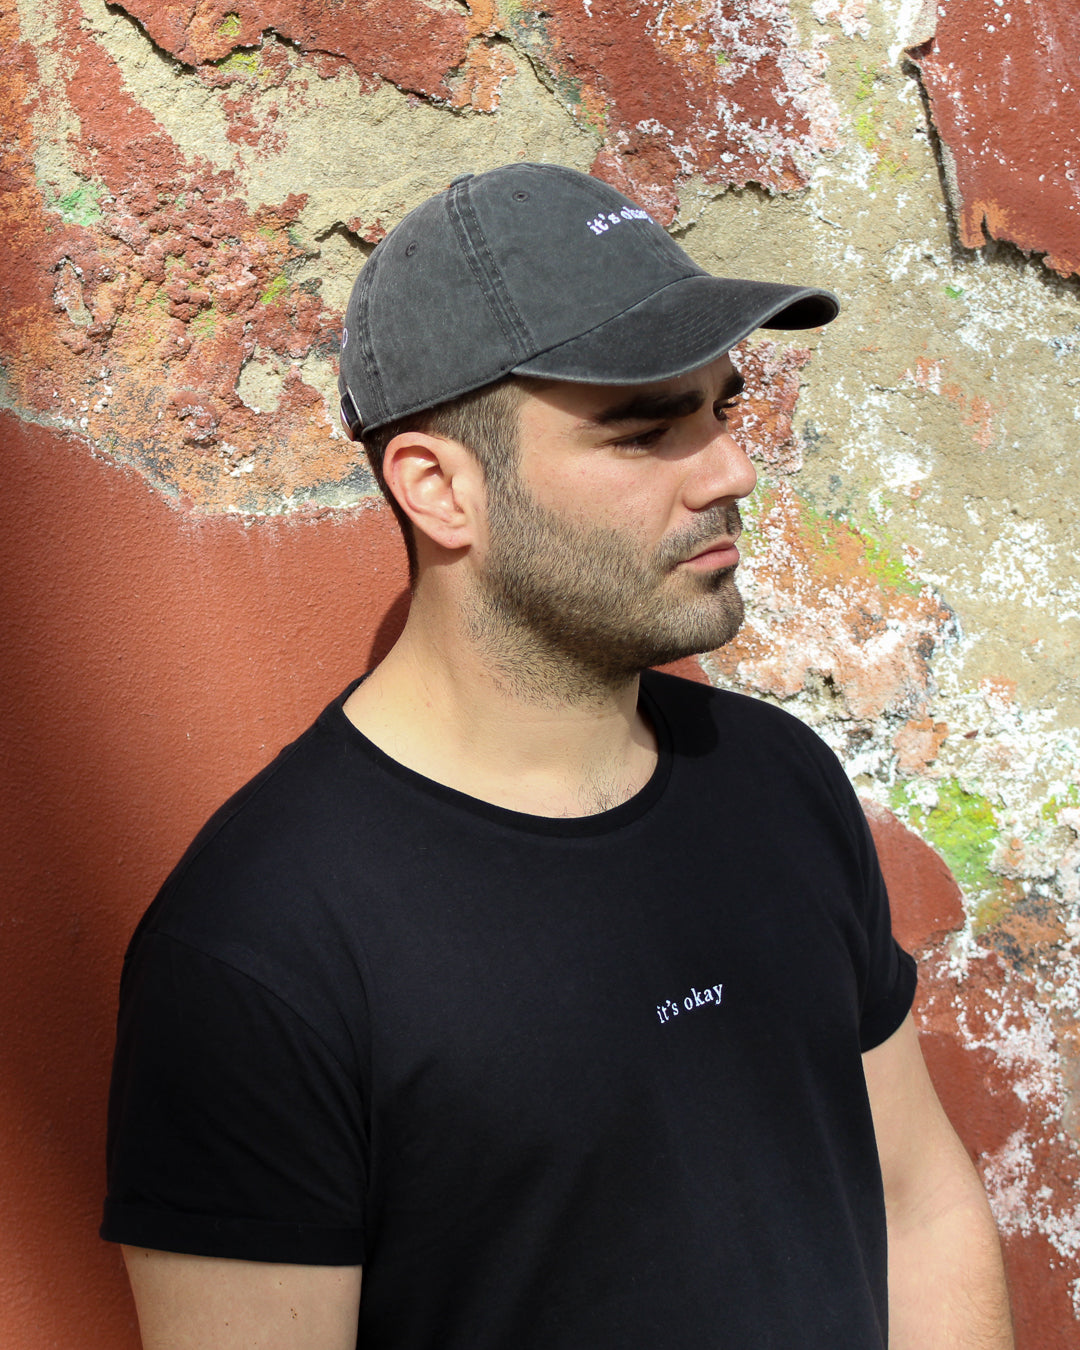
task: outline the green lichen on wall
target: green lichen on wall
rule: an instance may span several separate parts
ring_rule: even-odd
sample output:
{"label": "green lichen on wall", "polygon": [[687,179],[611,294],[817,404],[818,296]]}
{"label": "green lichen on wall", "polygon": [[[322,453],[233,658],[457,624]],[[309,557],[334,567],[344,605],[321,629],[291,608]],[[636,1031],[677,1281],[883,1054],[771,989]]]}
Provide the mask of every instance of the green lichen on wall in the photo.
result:
{"label": "green lichen on wall", "polygon": [[993,806],[988,798],[964,788],[956,778],[945,778],[935,783],[936,799],[931,804],[927,802],[926,786],[907,782],[895,785],[892,795],[891,807],[941,854],[963,890],[972,910],[976,928],[984,928],[999,916],[1003,906],[1002,879],[990,869],[999,840],[1000,826]]}
{"label": "green lichen on wall", "polygon": [[[853,562],[873,578],[884,591],[915,595],[922,589],[912,575],[895,540],[879,520],[872,526],[853,520],[845,510],[823,511],[815,505],[810,495],[795,489],[799,500],[802,529],[816,556],[834,563],[845,561],[849,568]],[[759,487],[743,513],[752,519],[758,505],[766,506],[773,500],[767,475],[759,474]]]}
{"label": "green lichen on wall", "polygon": [[277,299],[288,290],[289,284],[288,278],[283,275],[278,275],[269,284],[260,296],[261,303],[269,304]]}
{"label": "green lichen on wall", "polygon": [[218,325],[219,317],[214,305],[211,304],[193,317],[188,324],[188,333],[193,341],[198,341],[212,336]]}
{"label": "green lichen on wall", "polygon": [[884,533],[878,539],[864,529],[854,527],[862,540],[868,570],[886,589],[913,594],[917,594],[921,587],[913,578],[892,540]]}
{"label": "green lichen on wall", "polygon": [[879,493],[866,504],[867,520],[852,520],[849,513],[839,513],[858,533],[863,541],[868,568],[884,588],[910,595],[918,594],[922,587],[904,558],[901,544],[886,522],[891,513],[892,504],[888,496]]}
{"label": "green lichen on wall", "polygon": [[102,197],[106,195],[107,189],[103,184],[86,181],[55,201],[54,207],[65,222],[86,226],[90,226],[101,220],[102,214],[99,203]]}
{"label": "green lichen on wall", "polygon": [[245,78],[254,78],[259,74],[260,66],[260,57],[258,51],[236,50],[218,63],[218,69],[229,75]]}
{"label": "green lichen on wall", "polygon": [[1064,794],[1051,796],[1041,805],[1039,814],[1043,821],[1053,824],[1057,824],[1062,809],[1080,807],[1080,786],[1073,784]]}
{"label": "green lichen on wall", "polygon": [[866,149],[873,151],[877,146],[880,137],[881,123],[883,112],[881,102],[874,101],[876,72],[857,63],[858,79],[854,94],[855,110],[851,125],[858,139]]}
{"label": "green lichen on wall", "polygon": [[870,174],[870,185],[875,191],[885,180],[913,179],[918,176],[907,163],[907,156],[897,149],[893,116],[896,112],[895,100],[897,87],[888,68],[875,70],[856,61],[857,78],[852,99],[851,127],[859,144],[875,158]]}

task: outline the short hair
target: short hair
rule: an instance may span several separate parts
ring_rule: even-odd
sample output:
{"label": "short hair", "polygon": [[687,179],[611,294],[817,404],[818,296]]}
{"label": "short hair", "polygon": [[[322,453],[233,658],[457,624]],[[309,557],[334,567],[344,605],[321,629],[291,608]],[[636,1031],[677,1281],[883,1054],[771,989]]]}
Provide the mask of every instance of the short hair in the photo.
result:
{"label": "short hair", "polygon": [[518,416],[527,381],[511,375],[427,409],[413,413],[377,428],[362,438],[366,457],[380,490],[393,512],[403,535],[408,558],[410,584],[416,583],[417,557],[413,524],[387,485],[383,471],[383,457],[391,439],[404,432],[418,431],[455,441],[465,446],[479,461],[487,487],[498,487],[511,478],[516,467],[518,451]]}

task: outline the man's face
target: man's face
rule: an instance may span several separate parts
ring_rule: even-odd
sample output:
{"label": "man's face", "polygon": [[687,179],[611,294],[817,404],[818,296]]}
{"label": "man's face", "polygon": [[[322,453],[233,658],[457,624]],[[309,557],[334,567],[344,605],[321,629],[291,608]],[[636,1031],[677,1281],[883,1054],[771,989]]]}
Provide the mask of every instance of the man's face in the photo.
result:
{"label": "man's face", "polygon": [[736,502],[753,490],[756,472],[727,430],[727,410],[743,384],[726,355],[690,375],[643,386],[596,386],[557,382],[537,385],[524,397],[520,421],[520,455],[517,473],[488,488],[488,543],[480,559],[469,617],[476,632],[489,636],[502,661],[525,678],[565,670],[591,681],[619,683],[646,667],[724,645],[738,630],[744,609],[733,578],[741,523]]}

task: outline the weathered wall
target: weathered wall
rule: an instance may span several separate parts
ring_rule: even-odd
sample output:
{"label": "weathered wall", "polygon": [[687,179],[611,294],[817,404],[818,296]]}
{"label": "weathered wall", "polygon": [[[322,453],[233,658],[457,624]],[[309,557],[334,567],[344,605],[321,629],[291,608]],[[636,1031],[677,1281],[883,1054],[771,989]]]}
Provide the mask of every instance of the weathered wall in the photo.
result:
{"label": "weathered wall", "polygon": [[333,393],[338,324],[353,273],[403,211],[459,173],[526,156],[587,168],[642,198],[702,262],[718,271],[830,284],[846,301],[842,317],[823,333],[755,343],[741,358],[755,386],[741,429],[759,457],[763,482],[747,515],[748,624],[736,643],[686,670],[779,701],[808,720],[840,751],[866,803],[885,859],[902,936],[922,957],[920,1012],[928,1056],[949,1111],[983,1170],[1004,1235],[1024,1350],[1063,1350],[1080,1342],[1080,708],[1080,584],[1073,533],[1080,426],[1080,142],[1073,124],[1080,70],[1072,0],[648,0],[633,6],[589,0],[361,0],[344,8],[331,0],[0,0],[0,237],[5,254],[0,334],[0,440],[5,471],[0,554],[9,630],[1,647],[10,797],[0,840],[12,887],[3,915],[5,1237],[4,1345],[134,1346],[133,1319],[115,1253],[96,1242],[104,1091],[119,954],[136,916],[200,819],[388,642],[403,616],[401,551],[354,447],[336,432]]}

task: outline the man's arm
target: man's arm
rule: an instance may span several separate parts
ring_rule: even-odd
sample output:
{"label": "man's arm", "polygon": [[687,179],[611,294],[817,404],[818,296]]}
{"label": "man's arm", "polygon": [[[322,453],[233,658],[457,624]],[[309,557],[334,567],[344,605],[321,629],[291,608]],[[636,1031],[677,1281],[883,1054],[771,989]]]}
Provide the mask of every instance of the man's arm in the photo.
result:
{"label": "man's arm", "polygon": [[361,1267],[294,1265],[203,1257],[124,1247],[124,1255],[135,1299],[143,1350],[356,1350]]}
{"label": "man's arm", "polygon": [[940,1105],[924,1063],[911,1015],[887,1041],[864,1055],[864,1066],[883,1173],[888,1230],[890,1350],[1010,1350],[1014,1344],[999,1240],[981,1181]]}

